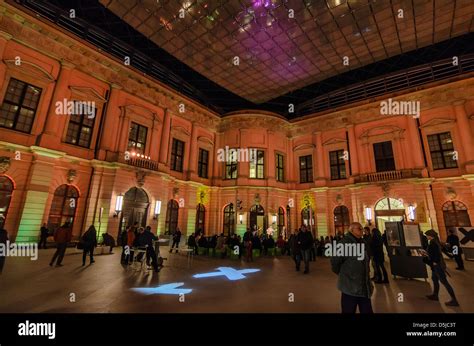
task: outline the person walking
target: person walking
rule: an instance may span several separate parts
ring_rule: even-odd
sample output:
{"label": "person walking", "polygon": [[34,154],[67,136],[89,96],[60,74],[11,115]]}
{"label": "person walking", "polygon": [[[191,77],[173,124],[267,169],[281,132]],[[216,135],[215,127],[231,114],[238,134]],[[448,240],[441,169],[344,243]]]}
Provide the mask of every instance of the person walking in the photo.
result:
{"label": "person walking", "polygon": [[38,247],[40,249],[43,247],[45,250],[47,247],[47,239],[49,236],[49,230],[46,223],[44,223],[41,228],[40,231],[40,241]]}
{"label": "person walking", "polygon": [[293,259],[295,263],[295,267],[296,271],[300,271],[300,266],[302,257],[301,248],[301,244],[298,240],[299,233],[301,232],[300,230],[296,230],[294,234],[291,235],[289,241],[290,245],[290,249]]}
{"label": "person walking", "polygon": [[301,257],[304,262],[305,266],[304,274],[308,274],[309,272],[309,264],[311,257],[311,252],[314,242],[314,240],[311,232],[307,227],[303,226],[301,231],[298,233],[297,240],[298,245],[299,243],[300,249]]}
{"label": "person walking", "polygon": [[446,241],[449,245],[450,247],[450,251],[452,254],[457,264],[456,270],[464,270],[464,263],[462,257],[462,250],[460,244],[459,237],[455,234],[455,230],[453,229],[449,229],[449,234]]}
{"label": "person walking", "polygon": [[90,264],[93,264],[95,262],[93,258],[93,256],[94,250],[97,245],[97,233],[95,228],[92,224],[80,239],[83,243],[83,249],[82,266],[86,266],[85,265],[87,254],[89,254],[90,258]]}
{"label": "person walking", "polygon": [[250,228],[247,228],[247,230],[244,234],[243,239],[244,245],[246,252],[246,261],[248,262],[253,261],[253,256],[252,237],[252,233],[250,230]]}
{"label": "person walking", "polygon": [[429,300],[439,301],[439,282],[441,282],[449,293],[451,300],[445,303],[445,305],[454,307],[459,305],[452,287],[448,281],[446,275],[446,265],[442,256],[441,245],[437,232],[431,229],[425,232],[429,242],[426,254],[424,258],[424,262],[429,265],[432,271],[433,293],[427,296]]}
{"label": "person walking", "polygon": [[54,234],[54,239],[56,243],[56,251],[53,256],[49,265],[52,267],[57,258],[56,267],[63,266],[62,263],[66,250],[68,242],[70,242],[72,235],[72,231],[69,222],[65,222],[62,226],[57,229]]}
{"label": "person walking", "polygon": [[[383,239],[380,230],[373,228],[372,233],[371,239],[369,243],[371,251],[370,252],[373,257],[372,259],[375,271],[374,275],[375,283],[389,283],[388,276],[387,272],[384,265]],[[383,272],[383,278],[381,277]]]}
{"label": "person walking", "polygon": [[178,253],[179,245],[181,237],[181,232],[178,226],[173,236],[173,242],[171,247],[169,251],[170,253],[172,252],[175,245],[176,245],[176,252],[174,253]]}
{"label": "person walking", "polygon": [[[3,245],[6,250],[8,240],[9,240],[8,236],[8,232],[2,227],[1,229],[0,227],[0,244],[4,244]],[[4,267],[6,256],[5,252],[4,254],[0,254],[0,275],[2,272]]]}
{"label": "person walking", "polygon": [[340,242],[345,246],[347,245],[351,246],[362,247],[364,254],[362,261],[358,255],[344,256],[331,256],[331,263],[332,271],[339,276],[337,286],[341,293],[341,307],[342,313],[356,313],[357,307],[360,313],[373,313],[371,298],[373,291],[373,285],[370,279],[369,261],[365,247],[365,243],[362,239],[363,231],[362,225],[356,221],[350,224],[349,231]]}

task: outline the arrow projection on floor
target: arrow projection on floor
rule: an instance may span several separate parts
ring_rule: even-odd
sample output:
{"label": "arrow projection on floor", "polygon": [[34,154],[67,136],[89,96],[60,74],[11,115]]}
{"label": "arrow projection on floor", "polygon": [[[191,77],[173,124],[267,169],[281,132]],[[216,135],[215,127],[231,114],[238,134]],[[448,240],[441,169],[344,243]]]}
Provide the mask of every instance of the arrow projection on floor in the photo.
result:
{"label": "arrow projection on floor", "polygon": [[179,283],[175,283],[165,284],[160,286],[148,288],[131,288],[133,291],[147,295],[156,294],[173,294],[171,295],[187,294],[192,292],[192,289],[177,288],[184,285],[184,284],[185,283],[181,282]]}
{"label": "arrow projection on floor", "polygon": [[230,280],[239,280],[244,279],[247,277],[242,274],[245,274],[252,273],[260,271],[260,269],[250,269],[236,270],[230,267],[219,267],[217,272],[213,272],[197,274],[193,275],[194,278],[204,278],[208,277],[225,276]]}

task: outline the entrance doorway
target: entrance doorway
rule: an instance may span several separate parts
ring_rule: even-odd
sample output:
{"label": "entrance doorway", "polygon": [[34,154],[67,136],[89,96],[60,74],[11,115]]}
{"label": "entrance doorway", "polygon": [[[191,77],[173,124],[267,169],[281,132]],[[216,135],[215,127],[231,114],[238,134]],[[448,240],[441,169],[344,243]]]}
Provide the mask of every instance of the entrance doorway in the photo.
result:
{"label": "entrance doorway", "polygon": [[404,220],[405,214],[405,209],[403,203],[396,199],[392,198],[383,198],[376,203],[375,208],[375,226],[383,233],[385,229],[385,222],[398,222]]}
{"label": "entrance doorway", "polygon": [[266,224],[264,208],[260,205],[253,205],[250,210],[250,229],[252,232],[257,229],[261,230],[263,232],[267,231],[266,230]]}
{"label": "entrance doorway", "polygon": [[138,222],[138,227],[146,227],[149,204],[149,199],[145,191],[140,188],[135,187],[130,189],[125,193],[123,201],[123,206],[120,223],[119,232],[119,238],[121,233],[136,222]]}

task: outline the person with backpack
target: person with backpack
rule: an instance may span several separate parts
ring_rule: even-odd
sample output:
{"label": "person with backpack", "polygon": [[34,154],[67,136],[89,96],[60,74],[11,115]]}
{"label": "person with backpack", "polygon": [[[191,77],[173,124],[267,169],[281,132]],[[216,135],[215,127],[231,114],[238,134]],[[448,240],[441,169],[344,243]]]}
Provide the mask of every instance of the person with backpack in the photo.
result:
{"label": "person with backpack", "polygon": [[442,255],[441,244],[437,232],[431,229],[425,232],[425,234],[429,240],[429,244],[423,260],[432,269],[433,293],[427,296],[428,299],[438,301],[439,288],[440,288],[439,282],[441,282],[448,292],[451,298],[451,300],[445,303],[445,305],[455,307],[460,305],[457,300],[453,289],[447,279],[446,272],[446,265]]}
{"label": "person with backpack", "polygon": [[82,245],[83,247],[82,266],[86,266],[85,265],[87,254],[89,254],[90,258],[90,264],[93,264],[95,262],[93,258],[93,256],[94,250],[97,245],[97,233],[95,228],[92,224],[81,238]]}

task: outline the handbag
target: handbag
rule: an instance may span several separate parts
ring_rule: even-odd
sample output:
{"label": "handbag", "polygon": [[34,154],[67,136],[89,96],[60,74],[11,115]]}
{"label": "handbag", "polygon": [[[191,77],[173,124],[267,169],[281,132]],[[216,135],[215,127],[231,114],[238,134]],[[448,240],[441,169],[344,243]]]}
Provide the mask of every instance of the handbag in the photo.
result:
{"label": "handbag", "polygon": [[77,244],[76,248],[79,250],[83,250],[84,248],[84,243],[81,239]]}

